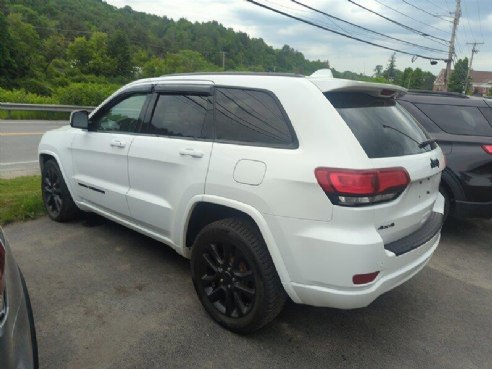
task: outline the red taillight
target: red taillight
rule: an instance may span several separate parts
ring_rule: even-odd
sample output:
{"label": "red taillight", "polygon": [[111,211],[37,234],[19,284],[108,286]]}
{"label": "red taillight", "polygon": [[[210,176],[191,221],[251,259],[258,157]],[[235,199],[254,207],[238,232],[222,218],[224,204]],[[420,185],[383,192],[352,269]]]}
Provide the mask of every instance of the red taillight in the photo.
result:
{"label": "red taillight", "polygon": [[408,172],[403,168],[399,167],[397,168],[391,168],[364,170],[336,169],[337,168],[316,168],[315,173],[316,178],[319,184],[332,201],[337,205],[350,206],[358,206],[372,204],[392,200],[400,195],[410,182]]}
{"label": "red taillight", "polygon": [[483,145],[482,147],[485,152],[492,155],[492,145]]}
{"label": "red taillight", "polygon": [[374,272],[365,274],[360,274],[354,275],[352,279],[354,284],[358,285],[370,283],[370,282],[374,281],[380,272],[378,271]]}

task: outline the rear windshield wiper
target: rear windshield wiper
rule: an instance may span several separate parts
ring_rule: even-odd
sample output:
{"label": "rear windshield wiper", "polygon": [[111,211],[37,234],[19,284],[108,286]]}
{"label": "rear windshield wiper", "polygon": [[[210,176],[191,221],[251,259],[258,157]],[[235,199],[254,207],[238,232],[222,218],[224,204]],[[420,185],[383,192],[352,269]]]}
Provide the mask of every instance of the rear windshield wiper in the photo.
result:
{"label": "rear windshield wiper", "polygon": [[436,142],[438,141],[435,139],[429,139],[424,141],[420,143],[419,144],[419,148],[423,148],[427,146],[427,145],[431,145]]}
{"label": "rear windshield wiper", "polygon": [[388,128],[393,130],[403,135],[417,144],[419,148],[423,148],[427,146],[427,145],[431,145],[432,143],[436,142],[436,139],[429,139],[422,142],[420,142],[404,132],[394,127],[384,124],[383,123],[383,128]]}

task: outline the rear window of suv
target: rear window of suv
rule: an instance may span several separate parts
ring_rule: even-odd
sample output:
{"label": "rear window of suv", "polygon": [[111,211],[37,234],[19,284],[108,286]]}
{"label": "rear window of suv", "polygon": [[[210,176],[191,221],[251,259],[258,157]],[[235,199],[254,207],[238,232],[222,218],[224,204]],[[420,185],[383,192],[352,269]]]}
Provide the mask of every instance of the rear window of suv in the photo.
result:
{"label": "rear window of suv", "polygon": [[448,133],[460,135],[488,136],[492,136],[492,126],[485,117],[483,112],[478,107],[468,106],[445,105],[425,104],[416,104],[417,107],[440,127],[444,131]]}
{"label": "rear window of suv", "polygon": [[328,92],[324,94],[347,124],[359,142],[369,158],[377,158],[392,157],[417,154],[429,151],[436,147],[435,143],[419,148],[420,143],[429,139],[427,135],[412,116],[403,108],[392,99],[376,97],[364,93],[348,92]]}

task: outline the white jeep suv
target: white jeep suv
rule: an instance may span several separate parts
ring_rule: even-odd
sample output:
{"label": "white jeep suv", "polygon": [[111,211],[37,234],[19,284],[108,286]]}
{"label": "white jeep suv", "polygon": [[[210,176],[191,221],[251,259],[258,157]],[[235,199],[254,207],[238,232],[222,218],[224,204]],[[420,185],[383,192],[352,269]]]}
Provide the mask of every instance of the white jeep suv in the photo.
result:
{"label": "white jeep suv", "polygon": [[262,327],[280,312],[288,296],[297,303],[346,309],[364,307],[382,294],[414,276],[429,260],[439,243],[444,201],[438,190],[444,159],[441,150],[394,99],[406,91],[397,86],[356,82],[321,76],[216,73],[210,74],[176,75],[136,81],[121,88],[90,114],[84,111],[73,112],[71,125],[45,133],[39,146],[43,197],[49,216],[57,222],[73,218],[79,210],[94,212],[167,244],[191,261],[192,277],[196,291],[206,311],[220,324],[235,332],[248,332]]}

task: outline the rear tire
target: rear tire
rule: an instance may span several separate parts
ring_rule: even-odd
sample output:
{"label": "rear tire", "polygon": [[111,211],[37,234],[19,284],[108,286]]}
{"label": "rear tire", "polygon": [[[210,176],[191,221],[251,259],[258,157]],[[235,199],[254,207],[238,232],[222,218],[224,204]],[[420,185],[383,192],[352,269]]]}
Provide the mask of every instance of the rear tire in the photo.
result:
{"label": "rear tire", "polygon": [[74,202],[64,180],[58,165],[54,159],[49,159],[44,164],[42,174],[42,183],[41,185],[43,201],[49,217],[53,220],[59,222],[65,222],[76,218],[80,213],[80,211]]}
{"label": "rear tire", "polygon": [[259,231],[253,223],[247,220],[239,218],[228,218],[208,224],[198,235],[192,248],[191,261],[192,276],[195,289],[202,304],[210,316],[222,326],[237,333],[248,333],[259,329],[274,319],[281,311],[285,303],[287,296],[281,283],[270,255]]}

